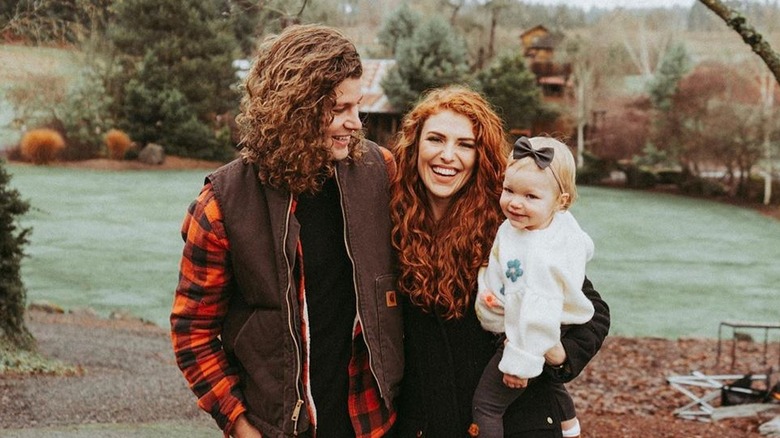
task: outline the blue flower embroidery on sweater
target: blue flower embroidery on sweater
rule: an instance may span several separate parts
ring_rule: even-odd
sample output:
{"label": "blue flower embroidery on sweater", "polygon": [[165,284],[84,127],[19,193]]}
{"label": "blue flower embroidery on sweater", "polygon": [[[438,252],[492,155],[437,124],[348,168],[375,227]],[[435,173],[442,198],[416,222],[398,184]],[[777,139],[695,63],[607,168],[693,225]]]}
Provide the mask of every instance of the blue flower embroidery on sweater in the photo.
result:
{"label": "blue flower embroidery on sweater", "polygon": [[518,259],[513,260],[507,262],[508,268],[506,272],[506,276],[513,282],[516,282],[519,277],[523,275],[523,271],[520,265],[522,265]]}
{"label": "blue flower embroidery on sweater", "polygon": [[499,292],[501,295],[505,295],[505,287],[506,286],[502,285],[499,291]]}

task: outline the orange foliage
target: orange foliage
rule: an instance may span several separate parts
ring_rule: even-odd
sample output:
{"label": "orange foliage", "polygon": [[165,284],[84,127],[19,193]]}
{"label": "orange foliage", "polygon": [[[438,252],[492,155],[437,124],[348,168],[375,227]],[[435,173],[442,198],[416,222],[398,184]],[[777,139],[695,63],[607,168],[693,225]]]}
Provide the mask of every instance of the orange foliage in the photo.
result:
{"label": "orange foliage", "polygon": [[123,131],[115,129],[111,129],[104,135],[104,142],[107,148],[109,159],[122,160],[124,157],[127,150],[131,148],[133,144],[129,136]]}
{"label": "orange foliage", "polygon": [[55,130],[46,128],[29,130],[22,138],[20,144],[20,148],[22,157],[38,165],[44,165],[49,163],[54,160],[59,152],[66,147],[65,142],[61,134]]}

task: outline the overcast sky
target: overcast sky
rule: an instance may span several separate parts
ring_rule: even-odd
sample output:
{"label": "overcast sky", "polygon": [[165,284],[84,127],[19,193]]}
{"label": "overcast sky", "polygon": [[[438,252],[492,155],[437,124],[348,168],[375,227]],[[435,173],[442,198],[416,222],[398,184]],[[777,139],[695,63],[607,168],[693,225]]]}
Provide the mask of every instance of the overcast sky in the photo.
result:
{"label": "overcast sky", "polygon": [[604,7],[630,7],[634,8],[639,7],[663,7],[680,6],[689,7],[697,0],[525,0],[526,2],[531,3],[544,4],[548,5],[563,4],[574,6],[580,6],[585,9],[595,6]]}

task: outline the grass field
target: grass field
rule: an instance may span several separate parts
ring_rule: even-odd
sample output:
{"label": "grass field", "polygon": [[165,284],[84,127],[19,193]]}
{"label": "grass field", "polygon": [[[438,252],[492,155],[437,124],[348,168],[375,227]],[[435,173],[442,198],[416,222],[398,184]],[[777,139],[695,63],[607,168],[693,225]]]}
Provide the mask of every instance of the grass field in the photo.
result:
{"label": "grass field", "polygon": [[613,311],[614,332],[625,335],[674,337],[685,336],[717,336],[717,324],[726,319],[780,322],[780,221],[762,216],[754,211],[708,201],[653,193],[585,187],[573,211],[596,242],[596,256],[588,268],[589,275],[608,301]]}
{"label": "grass field", "polygon": [[[675,338],[691,336],[716,337],[718,322],[726,319],[777,321],[780,290],[780,222],[751,211],[712,202],[651,193],[584,187],[573,212],[596,242],[596,253],[587,273],[613,309],[613,334]],[[117,172],[9,165],[13,185],[34,207],[23,219],[23,225],[33,227],[28,258],[24,261],[23,274],[29,300],[48,300],[68,308],[89,307],[104,315],[117,308],[166,326],[176,280],[182,244],[178,230],[187,206],[197,194],[206,171],[139,171]]]}
{"label": "grass field", "polygon": [[104,315],[119,308],[164,326],[170,309],[173,290],[177,282],[178,259],[182,248],[179,227],[188,204],[198,193],[205,171],[160,172],[152,171],[113,172],[19,166],[10,165],[9,170],[13,176],[11,182],[33,206],[22,223],[33,228],[28,254],[23,265],[23,278],[28,291],[28,300],[48,300],[68,308],[89,306]]}

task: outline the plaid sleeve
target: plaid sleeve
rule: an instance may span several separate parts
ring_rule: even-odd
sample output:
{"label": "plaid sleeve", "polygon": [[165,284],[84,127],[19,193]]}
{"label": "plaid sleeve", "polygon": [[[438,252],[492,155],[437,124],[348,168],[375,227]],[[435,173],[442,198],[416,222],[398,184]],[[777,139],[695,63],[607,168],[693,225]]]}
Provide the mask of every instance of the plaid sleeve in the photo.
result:
{"label": "plaid sleeve", "polygon": [[394,409],[388,409],[381,397],[379,389],[370,367],[368,350],[363,337],[361,324],[357,323],[353,335],[352,356],[348,366],[349,381],[348,409],[355,432],[356,438],[376,438],[384,436],[389,432],[396,420],[397,414]]}
{"label": "plaid sleeve", "polygon": [[185,243],[180,266],[179,279],[175,294],[171,316],[172,340],[176,361],[190,387],[197,397],[199,407],[210,414],[227,436],[236,418],[246,410],[238,384],[237,370],[229,364],[220,339],[222,321],[227,312],[229,300],[228,285],[231,279],[229,263],[229,243],[226,237],[221,213],[211,185],[207,184],[189,208],[183,222],[181,232]]}

